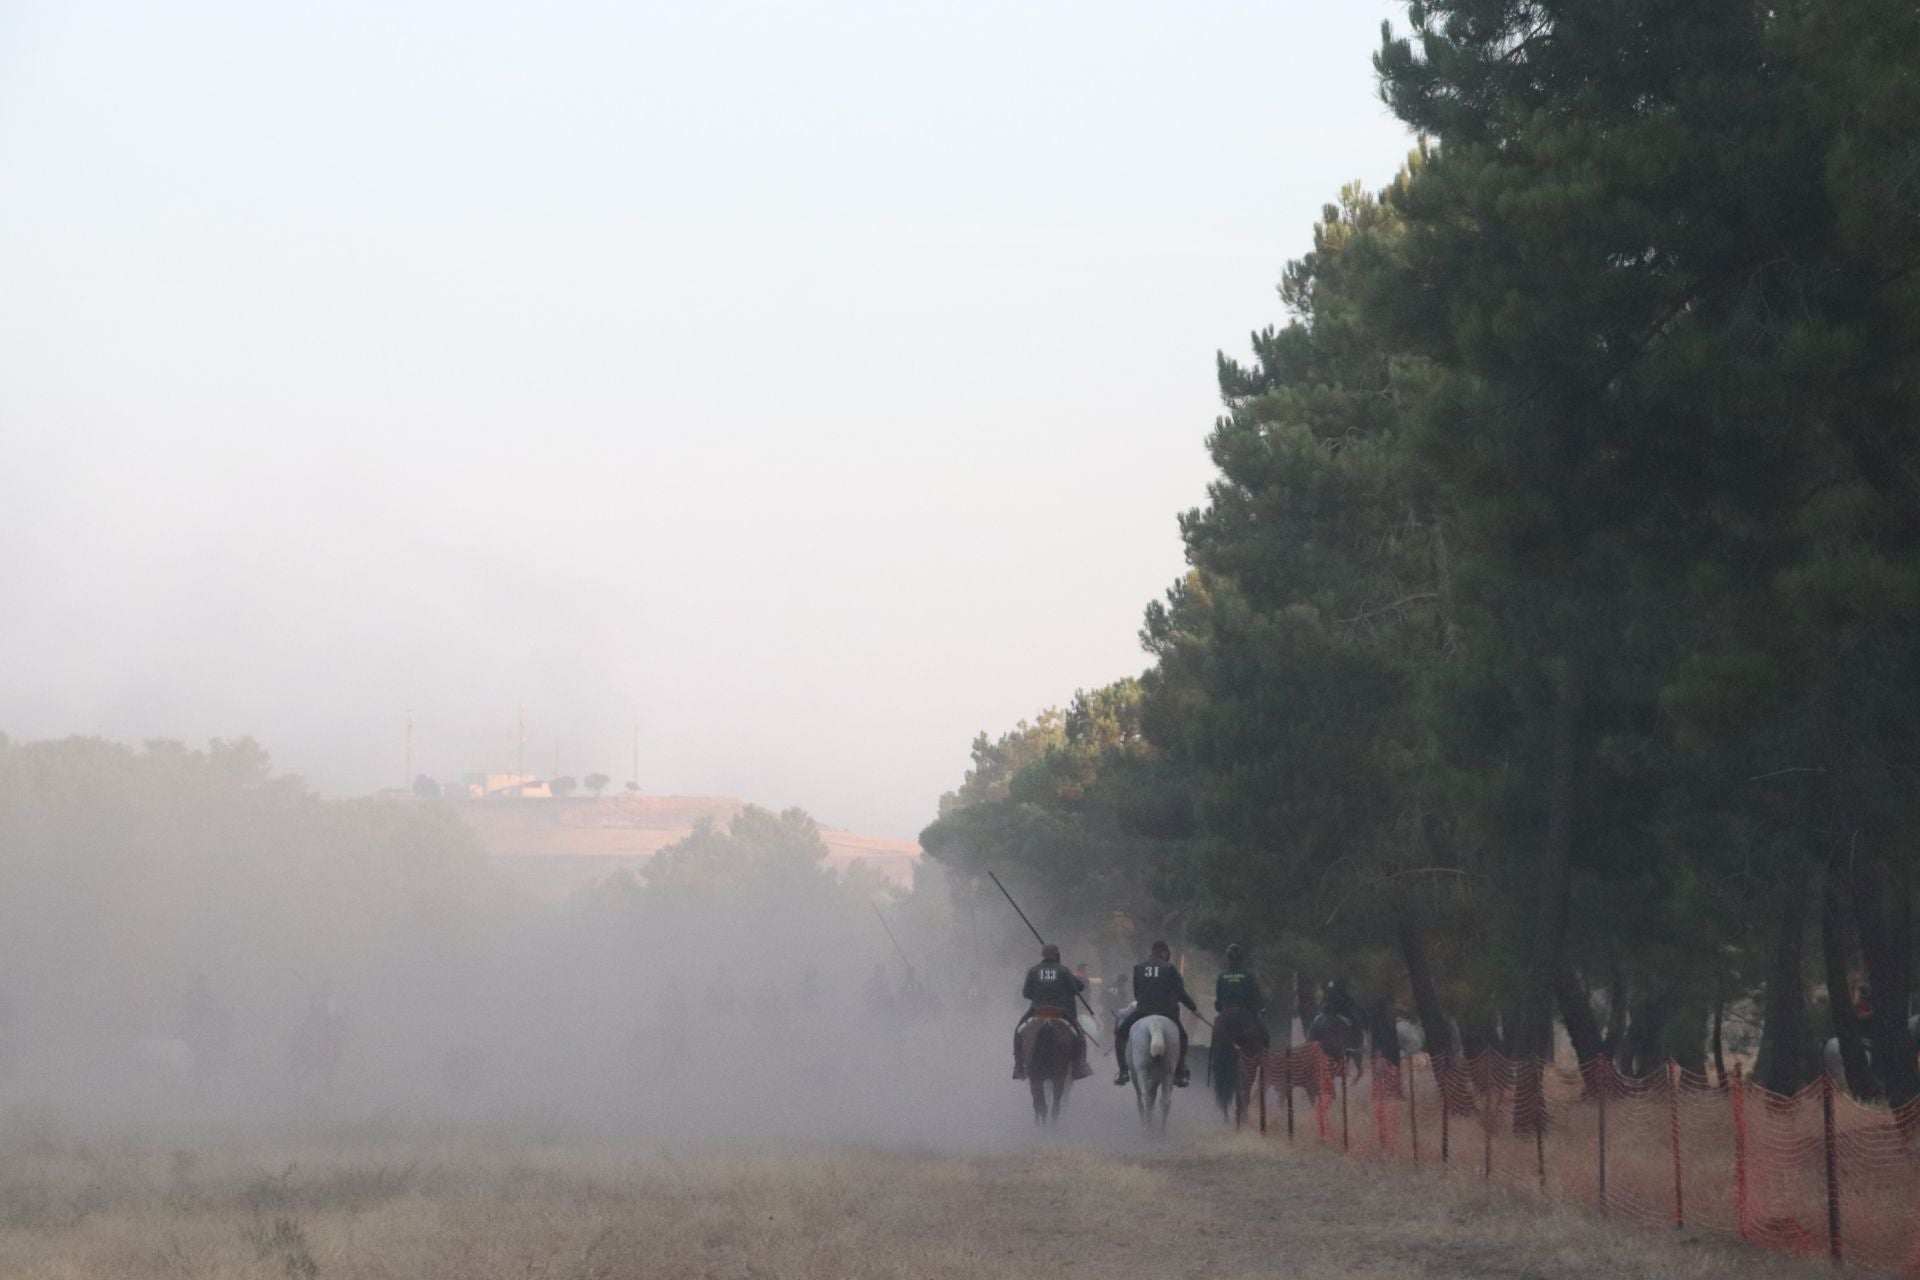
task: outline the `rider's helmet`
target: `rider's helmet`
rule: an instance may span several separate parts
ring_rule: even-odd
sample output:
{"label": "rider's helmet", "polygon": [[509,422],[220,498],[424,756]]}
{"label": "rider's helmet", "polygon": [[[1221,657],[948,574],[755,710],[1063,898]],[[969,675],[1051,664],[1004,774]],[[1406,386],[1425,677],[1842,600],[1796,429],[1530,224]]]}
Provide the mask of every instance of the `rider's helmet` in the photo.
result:
{"label": "rider's helmet", "polygon": [[1225,959],[1228,965],[1237,966],[1242,962],[1243,956],[1242,948],[1238,943],[1228,945],[1225,952]]}
{"label": "rider's helmet", "polygon": [[1042,961],[1058,962],[1060,958],[1060,949],[1055,943],[1045,943],[1042,948]]}
{"label": "rider's helmet", "polygon": [[1329,998],[1346,995],[1346,986],[1343,978],[1332,978],[1326,985],[1326,994]]}
{"label": "rider's helmet", "polygon": [[1150,955],[1163,958],[1170,956],[1170,948],[1164,940],[1156,940],[1150,946]]}

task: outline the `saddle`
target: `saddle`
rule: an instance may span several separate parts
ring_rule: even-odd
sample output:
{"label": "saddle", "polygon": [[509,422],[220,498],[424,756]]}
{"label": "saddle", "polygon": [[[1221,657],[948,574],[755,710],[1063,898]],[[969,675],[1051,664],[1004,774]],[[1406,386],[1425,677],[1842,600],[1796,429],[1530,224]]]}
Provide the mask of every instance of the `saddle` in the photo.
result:
{"label": "saddle", "polygon": [[1262,1050],[1270,1046],[1270,1038],[1263,1023],[1254,1011],[1241,1007],[1230,1007],[1219,1012],[1215,1022],[1215,1043],[1226,1042],[1237,1047],[1256,1046]]}
{"label": "saddle", "polygon": [[1022,1059],[1028,1063],[1032,1063],[1037,1040],[1042,1029],[1050,1025],[1072,1028],[1072,1023],[1064,1009],[1042,1006],[1036,1008],[1020,1029]]}

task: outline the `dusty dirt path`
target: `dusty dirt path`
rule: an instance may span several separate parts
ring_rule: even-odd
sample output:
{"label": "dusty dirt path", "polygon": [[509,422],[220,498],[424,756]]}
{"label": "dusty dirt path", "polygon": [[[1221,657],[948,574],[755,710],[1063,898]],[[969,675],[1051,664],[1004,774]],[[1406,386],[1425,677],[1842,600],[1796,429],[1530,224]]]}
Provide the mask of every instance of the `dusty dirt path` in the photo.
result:
{"label": "dusty dirt path", "polygon": [[639,1150],[627,1143],[522,1144],[470,1136],[438,1143],[305,1145],[193,1152],[76,1146],[9,1161],[0,1184],[0,1275],[45,1280],[150,1277],[378,1277],[388,1280],[671,1277],[768,1278],[1178,1277],[1488,1277],[1580,1280],[1682,1277],[1801,1278],[1832,1273],[1713,1240],[1611,1226],[1576,1211],[1521,1203],[1501,1193],[1403,1168],[1366,1166],[1276,1140],[1206,1131],[1185,1138],[1094,1148],[1041,1140],[1015,1149],[967,1155],[855,1148]]}
{"label": "dusty dirt path", "polygon": [[1134,1152],[1036,1152],[978,1160],[978,1186],[955,1207],[979,1229],[975,1241],[982,1274],[1125,1277],[1134,1275],[1231,1277],[1277,1275],[1361,1277],[1537,1277],[1541,1280],[1679,1276],[1806,1277],[1830,1272],[1695,1235],[1650,1234],[1605,1224],[1576,1211],[1521,1202],[1506,1193],[1393,1167],[1368,1166],[1250,1136],[1220,1136]]}

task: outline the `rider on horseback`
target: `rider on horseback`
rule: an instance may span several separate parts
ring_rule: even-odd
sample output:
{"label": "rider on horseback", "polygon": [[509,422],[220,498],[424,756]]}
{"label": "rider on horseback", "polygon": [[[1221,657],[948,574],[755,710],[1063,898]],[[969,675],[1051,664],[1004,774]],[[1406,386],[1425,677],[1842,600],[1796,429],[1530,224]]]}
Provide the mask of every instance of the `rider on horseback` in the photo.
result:
{"label": "rider on horseback", "polygon": [[1016,1025],[1014,1040],[1014,1080],[1025,1080],[1026,1074],[1022,1032],[1029,1020],[1037,1016],[1057,1017],[1075,1031],[1075,1056],[1072,1078],[1081,1079],[1092,1073],[1086,1062],[1086,1040],[1075,1015],[1076,1001],[1087,985],[1061,963],[1058,945],[1043,944],[1041,962],[1027,970],[1022,996],[1029,1001],[1029,1007]]}
{"label": "rider on horseback", "polygon": [[1134,966],[1132,983],[1135,999],[1133,1011],[1116,1027],[1116,1051],[1120,1063],[1115,1085],[1126,1085],[1130,1079],[1127,1057],[1128,1036],[1134,1024],[1143,1017],[1158,1015],[1170,1018],[1179,1030],[1180,1048],[1174,1082],[1177,1087],[1187,1087],[1190,1076],[1185,1062],[1188,1046],[1188,1034],[1179,1017],[1179,1006],[1198,1012],[1178,970],[1171,962],[1170,949],[1163,940],[1152,943],[1149,961]]}
{"label": "rider on horseback", "polygon": [[1265,1000],[1257,979],[1244,965],[1242,948],[1237,943],[1228,945],[1225,953],[1226,969],[1221,972],[1216,983],[1216,1014],[1225,1014],[1231,1009],[1241,1009],[1250,1013],[1257,1019],[1265,1007]]}
{"label": "rider on horseback", "polygon": [[1341,1017],[1354,1027],[1359,1026],[1359,1012],[1357,1004],[1347,989],[1344,979],[1334,978],[1327,983],[1323,1003],[1323,1011],[1328,1015]]}

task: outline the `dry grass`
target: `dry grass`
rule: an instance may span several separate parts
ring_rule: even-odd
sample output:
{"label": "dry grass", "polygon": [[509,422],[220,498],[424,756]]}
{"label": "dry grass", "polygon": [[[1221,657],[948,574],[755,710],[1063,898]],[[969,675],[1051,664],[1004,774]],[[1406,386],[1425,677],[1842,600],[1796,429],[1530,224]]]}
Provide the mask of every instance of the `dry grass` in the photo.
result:
{"label": "dry grass", "polygon": [[664,1277],[1060,1277],[1317,1275],[1481,1277],[1808,1277],[1828,1271],[1677,1233],[1626,1232],[1570,1210],[1524,1204],[1493,1191],[1251,1137],[1221,1134],[1112,1151],[1043,1143],[1009,1152],[968,1156],[864,1149],[641,1151],[611,1143],[545,1144],[473,1137],[394,1144],[368,1142],[185,1151],[14,1137],[0,1152],[0,1274],[15,1280],[388,1277],[415,1280]]}

